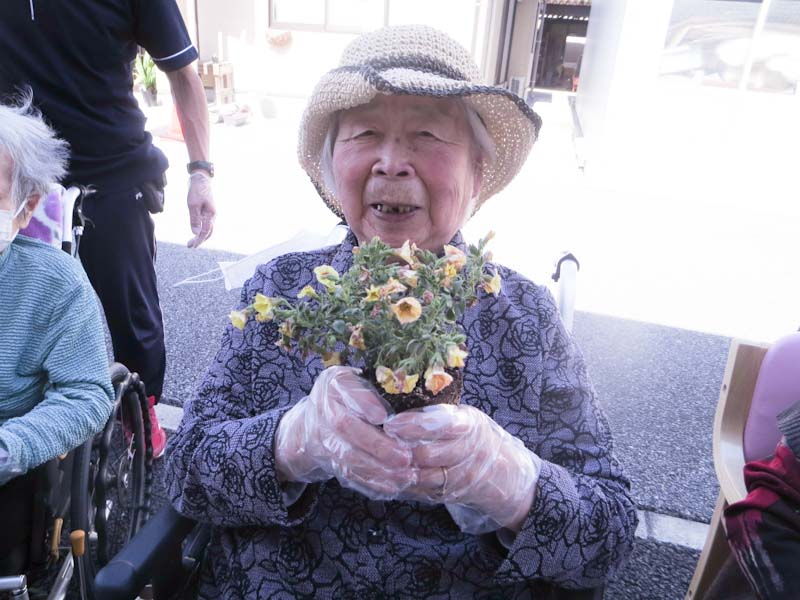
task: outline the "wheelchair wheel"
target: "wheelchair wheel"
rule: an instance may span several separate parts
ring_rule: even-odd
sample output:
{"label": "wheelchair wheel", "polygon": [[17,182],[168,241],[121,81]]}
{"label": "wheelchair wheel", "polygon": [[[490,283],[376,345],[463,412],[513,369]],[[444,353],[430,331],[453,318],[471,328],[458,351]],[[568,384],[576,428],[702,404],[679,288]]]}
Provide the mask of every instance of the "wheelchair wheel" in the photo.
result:
{"label": "wheelchair wheel", "polygon": [[[93,598],[93,583],[96,572],[109,561],[144,524],[149,516],[150,489],[152,482],[152,456],[149,421],[144,386],[136,373],[131,373],[122,365],[115,363],[111,369],[111,378],[116,394],[115,409],[103,431],[81,448],[76,460],[81,466],[76,466],[85,476],[83,486],[73,480],[71,515],[73,529],[84,529],[88,534],[87,550],[83,557],[76,561],[82,589],[88,592],[82,597]],[[81,489],[90,491],[80,494]]]}

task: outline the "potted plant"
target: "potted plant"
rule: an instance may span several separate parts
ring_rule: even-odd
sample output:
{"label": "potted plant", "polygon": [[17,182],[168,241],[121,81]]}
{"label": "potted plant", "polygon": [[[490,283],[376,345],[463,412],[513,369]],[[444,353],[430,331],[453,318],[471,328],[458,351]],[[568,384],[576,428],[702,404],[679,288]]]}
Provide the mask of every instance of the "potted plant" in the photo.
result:
{"label": "potted plant", "polygon": [[307,285],[299,293],[297,302],[256,294],[252,304],[229,315],[233,324],[242,330],[249,318],[278,323],[280,337],[277,344],[286,350],[319,355],[325,366],[344,364],[361,367],[365,377],[373,382],[396,412],[437,403],[457,403],[460,399],[462,372],[467,357],[466,336],[458,321],[466,310],[475,304],[480,291],[497,294],[500,288],[500,275],[485,273],[485,266],[491,255],[483,250],[491,237],[491,233],[465,252],[447,244],[441,257],[406,241],[401,248],[393,248],[376,238],[362,246],[354,248],[354,265],[341,276],[329,264],[315,268],[316,286]]}
{"label": "potted plant", "polygon": [[151,56],[146,52],[139,52],[134,61],[134,82],[140,89],[147,106],[155,106],[157,103],[157,91],[156,68],[155,64]]}

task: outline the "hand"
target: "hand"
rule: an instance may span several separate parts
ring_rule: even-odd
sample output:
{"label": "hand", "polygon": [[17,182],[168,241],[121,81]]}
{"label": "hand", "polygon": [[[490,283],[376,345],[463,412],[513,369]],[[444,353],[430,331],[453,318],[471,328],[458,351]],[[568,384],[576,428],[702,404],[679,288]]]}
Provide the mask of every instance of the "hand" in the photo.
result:
{"label": "hand", "polygon": [[190,176],[187,204],[189,212],[191,232],[195,235],[186,245],[190,248],[197,248],[212,235],[216,211],[213,199],[211,179],[202,172],[197,171]]}
{"label": "hand", "polygon": [[386,434],[412,448],[414,466],[419,469],[418,483],[403,492],[402,497],[419,501],[445,504],[454,520],[464,532],[483,533],[505,527],[516,531],[523,524],[532,504],[539,473],[540,459],[518,439],[507,432],[488,416],[476,408],[468,406],[434,405],[418,410],[407,411],[389,418],[384,424]]}
{"label": "hand", "polygon": [[373,499],[392,499],[398,497],[399,492],[414,483],[415,472],[411,467],[411,451],[396,440],[387,436],[379,426],[384,423],[389,414],[389,406],[366,381],[358,377],[359,370],[336,366],[324,370],[316,380],[310,394],[286,413],[279,423],[276,435],[275,455],[279,476],[285,480],[308,483],[327,480],[335,476],[343,486],[353,489]]}

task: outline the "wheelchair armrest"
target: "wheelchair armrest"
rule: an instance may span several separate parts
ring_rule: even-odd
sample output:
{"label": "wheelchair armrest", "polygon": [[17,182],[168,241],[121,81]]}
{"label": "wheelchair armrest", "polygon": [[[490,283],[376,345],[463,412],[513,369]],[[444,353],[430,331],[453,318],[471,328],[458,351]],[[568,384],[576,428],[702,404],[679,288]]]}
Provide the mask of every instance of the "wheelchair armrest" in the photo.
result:
{"label": "wheelchair armrest", "polygon": [[128,542],[129,543],[100,570],[95,579],[97,600],[118,600],[136,598],[139,593],[152,578],[156,570],[164,566],[165,557],[177,556],[180,560],[181,546],[183,541],[196,525],[195,521],[181,515],[172,506],[166,505]]}

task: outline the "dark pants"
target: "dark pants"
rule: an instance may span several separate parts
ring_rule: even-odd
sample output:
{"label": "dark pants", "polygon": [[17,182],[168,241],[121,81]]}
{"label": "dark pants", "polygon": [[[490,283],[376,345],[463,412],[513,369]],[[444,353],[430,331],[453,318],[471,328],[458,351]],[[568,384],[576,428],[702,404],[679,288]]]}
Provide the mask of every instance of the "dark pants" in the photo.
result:
{"label": "dark pants", "polygon": [[13,479],[0,488],[0,553],[0,576],[18,575],[23,573],[27,566],[33,526],[34,512],[34,495],[37,488],[38,472],[34,470]]}
{"label": "dark pants", "polygon": [[91,223],[87,222],[80,246],[80,258],[91,282],[102,303],[111,335],[115,360],[139,374],[146,386],[147,394],[159,398],[162,392],[166,360],[162,314],[160,309],[155,268],[156,246],[153,221],[142,200],[136,197],[139,190],[135,187],[125,192],[109,194],[99,190],[84,201],[84,213]]}

